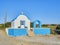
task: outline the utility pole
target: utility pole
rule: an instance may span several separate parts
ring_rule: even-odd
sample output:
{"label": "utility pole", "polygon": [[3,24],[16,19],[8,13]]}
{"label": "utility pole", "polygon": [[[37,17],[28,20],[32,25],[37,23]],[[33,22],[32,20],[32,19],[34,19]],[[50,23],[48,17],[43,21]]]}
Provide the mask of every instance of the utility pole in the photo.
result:
{"label": "utility pole", "polygon": [[7,19],[6,21],[7,17],[7,12],[4,16],[4,31],[6,27],[6,23]]}

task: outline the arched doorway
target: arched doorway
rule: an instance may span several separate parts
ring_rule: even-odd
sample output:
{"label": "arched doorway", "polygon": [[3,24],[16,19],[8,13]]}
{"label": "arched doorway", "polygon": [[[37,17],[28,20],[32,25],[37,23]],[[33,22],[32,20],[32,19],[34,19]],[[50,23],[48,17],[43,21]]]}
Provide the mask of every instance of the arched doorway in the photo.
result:
{"label": "arched doorway", "polygon": [[25,20],[20,20],[20,26],[21,28],[25,28]]}
{"label": "arched doorway", "polygon": [[33,26],[33,28],[41,28],[41,22],[39,20],[35,20],[37,21],[34,21]]}

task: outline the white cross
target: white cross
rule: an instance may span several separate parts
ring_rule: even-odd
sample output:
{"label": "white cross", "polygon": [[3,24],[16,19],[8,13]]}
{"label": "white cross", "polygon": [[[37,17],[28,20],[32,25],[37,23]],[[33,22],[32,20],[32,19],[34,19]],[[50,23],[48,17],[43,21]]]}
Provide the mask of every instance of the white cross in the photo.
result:
{"label": "white cross", "polygon": [[25,12],[21,12],[22,16],[24,13]]}

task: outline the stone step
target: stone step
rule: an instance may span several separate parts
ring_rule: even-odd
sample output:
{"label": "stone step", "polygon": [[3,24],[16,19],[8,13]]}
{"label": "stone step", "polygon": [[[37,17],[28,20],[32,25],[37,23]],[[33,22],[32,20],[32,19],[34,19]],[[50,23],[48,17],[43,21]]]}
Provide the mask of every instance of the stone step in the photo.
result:
{"label": "stone step", "polygon": [[29,30],[28,33],[29,36],[34,36],[34,35],[33,31]]}

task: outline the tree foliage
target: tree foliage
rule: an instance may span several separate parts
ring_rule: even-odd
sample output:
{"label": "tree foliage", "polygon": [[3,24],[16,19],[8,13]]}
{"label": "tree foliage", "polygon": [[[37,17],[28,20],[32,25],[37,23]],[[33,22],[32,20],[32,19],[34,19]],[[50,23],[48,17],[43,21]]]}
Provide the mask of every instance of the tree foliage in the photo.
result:
{"label": "tree foliage", "polygon": [[48,24],[43,24],[42,27],[48,27]]}
{"label": "tree foliage", "polygon": [[30,27],[33,28],[33,22],[30,22]]}
{"label": "tree foliage", "polygon": [[57,25],[56,29],[60,29],[60,25]]}
{"label": "tree foliage", "polygon": [[58,34],[60,34],[60,25],[57,25],[55,32]]}

